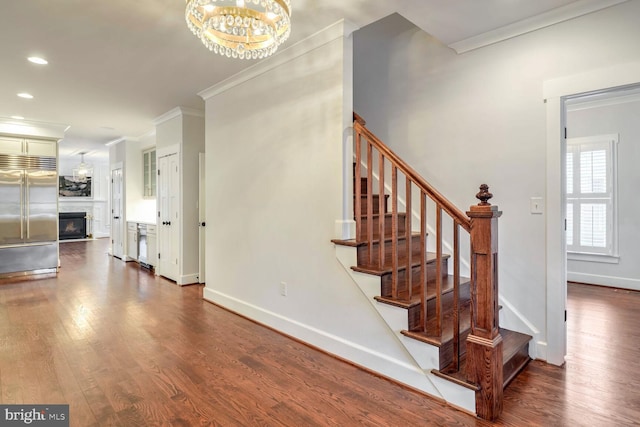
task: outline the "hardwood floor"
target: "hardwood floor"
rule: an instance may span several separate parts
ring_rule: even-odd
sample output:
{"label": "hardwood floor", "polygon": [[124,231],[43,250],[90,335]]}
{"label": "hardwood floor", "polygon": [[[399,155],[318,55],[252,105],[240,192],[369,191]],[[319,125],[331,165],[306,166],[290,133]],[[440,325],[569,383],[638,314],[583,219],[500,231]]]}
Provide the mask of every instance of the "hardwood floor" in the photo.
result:
{"label": "hardwood floor", "polygon": [[640,418],[640,370],[639,353],[640,293],[571,284],[569,288],[569,354],[565,369],[534,361],[505,391],[505,411],[497,423],[492,424],[445,406],[437,401],[359,369],[203,301],[201,286],[179,287],[131,263],[125,264],[106,255],[107,240],[61,243],[62,268],[57,278],[0,284],[0,403],[69,403],[72,426],[170,426],[220,425],[225,426],[352,426],[459,425],[562,426],[637,425]]}

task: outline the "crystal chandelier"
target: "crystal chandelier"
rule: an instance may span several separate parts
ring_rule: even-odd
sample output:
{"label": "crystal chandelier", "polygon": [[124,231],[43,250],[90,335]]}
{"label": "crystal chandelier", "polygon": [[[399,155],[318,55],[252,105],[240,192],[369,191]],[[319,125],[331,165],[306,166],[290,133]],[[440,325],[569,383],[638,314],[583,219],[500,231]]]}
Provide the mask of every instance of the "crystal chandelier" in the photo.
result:
{"label": "crystal chandelier", "polygon": [[244,59],[261,59],[272,55],[277,49],[290,35],[290,25],[291,9],[290,0],[186,0],[186,9],[185,16],[188,27],[203,43],[210,50],[223,56]]}
{"label": "crystal chandelier", "polygon": [[91,165],[84,162],[84,158],[85,152],[81,152],[81,162],[77,167],[73,169],[73,177],[76,182],[86,182],[87,178],[91,176],[93,171]]}

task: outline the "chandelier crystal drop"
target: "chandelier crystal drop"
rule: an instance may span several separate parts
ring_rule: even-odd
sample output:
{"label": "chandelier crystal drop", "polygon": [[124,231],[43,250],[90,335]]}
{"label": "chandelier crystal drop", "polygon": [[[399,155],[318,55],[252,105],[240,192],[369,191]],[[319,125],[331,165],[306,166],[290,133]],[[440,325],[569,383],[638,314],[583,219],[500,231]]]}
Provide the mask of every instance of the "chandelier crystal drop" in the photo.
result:
{"label": "chandelier crystal drop", "polygon": [[275,53],[278,48],[290,36],[290,25],[291,9],[290,0],[186,0],[186,8],[185,17],[188,26],[209,50],[222,56],[243,59],[260,59],[265,58]]}

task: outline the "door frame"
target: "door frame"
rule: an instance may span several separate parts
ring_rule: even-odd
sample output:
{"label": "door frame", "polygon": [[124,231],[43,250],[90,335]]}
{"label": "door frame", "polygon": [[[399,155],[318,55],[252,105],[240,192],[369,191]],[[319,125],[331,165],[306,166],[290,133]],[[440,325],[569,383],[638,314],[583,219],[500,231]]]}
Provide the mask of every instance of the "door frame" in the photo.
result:
{"label": "door frame", "polygon": [[546,354],[540,356],[551,364],[560,365],[564,363],[567,350],[566,312],[567,282],[566,238],[564,230],[564,220],[566,216],[566,203],[564,199],[563,185],[566,181],[563,163],[565,147],[564,132],[566,121],[564,103],[566,98],[597,91],[638,84],[640,73],[640,61],[621,64],[573,75],[548,80],[543,83],[543,97],[546,104],[547,129],[546,142],[546,294]]}
{"label": "door frame", "polygon": [[[180,265],[176,266],[175,277],[171,277],[170,271],[167,277],[167,271],[163,271],[162,264],[162,255],[163,241],[167,238],[166,231],[161,225],[161,194],[162,176],[159,176],[156,183],[156,187],[157,195],[156,199],[157,219],[158,223],[157,230],[157,243],[158,251],[160,254],[160,259],[157,260],[157,266],[156,270],[157,274],[171,279],[176,281],[177,284],[180,284]],[[156,148],[156,165],[159,172],[160,168],[161,159],[169,156],[176,155],[179,163],[181,163],[181,152],[179,143],[165,147]],[[182,205],[182,198],[180,193],[178,196],[178,210]],[[177,219],[176,227],[181,227],[182,218],[181,217]],[[178,258],[180,258],[180,242],[178,242]]]}
{"label": "door frame", "polygon": [[[121,213],[120,235],[121,242],[124,242],[124,237],[126,221],[124,217],[125,207],[124,203],[126,199],[124,180],[124,166],[123,162],[118,162],[110,165],[109,180],[109,214],[110,236],[112,242],[109,246],[109,255],[114,256],[115,258],[113,247],[113,233],[115,229],[113,221],[113,189],[114,185],[113,178],[113,172],[116,170],[121,170],[123,179],[121,185],[121,189],[120,194],[121,198],[121,202],[120,206],[122,211]],[[123,252],[120,257],[124,257],[124,243],[123,245]]]}
{"label": "door frame", "polygon": [[206,275],[206,160],[205,153],[202,152],[198,154],[199,160],[199,176],[198,201],[199,229],[198,233],[199,239],[199,260],[198,283],[202,284],[205,283],[206,278],[205,273]]}

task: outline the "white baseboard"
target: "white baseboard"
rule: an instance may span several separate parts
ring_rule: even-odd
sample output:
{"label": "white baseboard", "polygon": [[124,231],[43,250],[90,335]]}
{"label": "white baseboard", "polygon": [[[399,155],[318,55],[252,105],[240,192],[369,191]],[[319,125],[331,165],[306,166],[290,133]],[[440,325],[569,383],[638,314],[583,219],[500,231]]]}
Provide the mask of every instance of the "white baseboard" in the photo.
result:
{"label": "white baseboard", "polygon": [[567,280],[577,282],[597,285],[611,287],[640,291],[640,280],[621,277],[598,275],[573,272],[567,272]]}
{"label": "white baseboard", "polygon": [[535,359],[547,361],[547,342],[541,341],[534,341],[535,346],[536,350],[535,353],[535,357],[533,356],[532,355],[530,350],[530,356]]}
{"label": "white baseboard", "polygon": [[438,398],[443,399],[443,397],[423,371],[416,366],[388,356],[372,349],[295,320],[209,288],[205,287],[202,295],[205,300],[219,305],[262,324],[314,346],[353,363]]}
{"label": "white baseboard", "polygon": [[197,272],[192,274],[186,275],[181,275],[176,283],[179,285],[185,285],[194,284],[198,283],[198,276]]}

